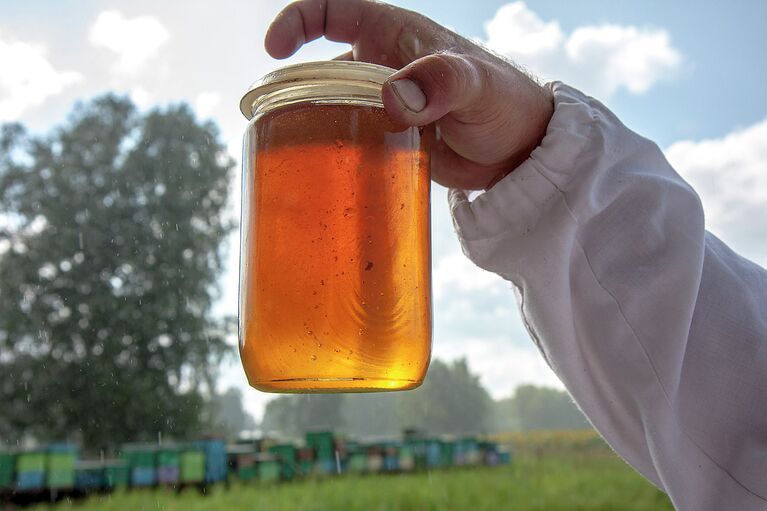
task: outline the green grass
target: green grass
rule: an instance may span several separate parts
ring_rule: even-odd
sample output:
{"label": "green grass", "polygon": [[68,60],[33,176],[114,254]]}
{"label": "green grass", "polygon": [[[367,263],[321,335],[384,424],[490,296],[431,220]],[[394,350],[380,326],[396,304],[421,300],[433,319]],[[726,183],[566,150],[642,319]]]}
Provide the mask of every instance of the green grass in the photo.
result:
{"label": "green grass", "polygon": [[[158,510],[177,511],[259,509],[274,511],[346,511],[427,511],[431,510],[466,511],[504,510],[525,511],[609,511],[651,511],[674,510],[666,496],[650,485],[613,455],[592,456],[551,456],[516,459],[511,466],[496,467],[456,468],[428,473],[375,476],[352,476],[269,485],[233,484],[228,489],[222,486],[213,488],[206,497],[193,490],[187,490],[178,495],[172,492],[159,490],[142,490],[95,497],[70,504],[64,503],[51,507],[58,511],[69,509],[88,511],[140,511]],[[52,508],[41,505],[38,511]]]}

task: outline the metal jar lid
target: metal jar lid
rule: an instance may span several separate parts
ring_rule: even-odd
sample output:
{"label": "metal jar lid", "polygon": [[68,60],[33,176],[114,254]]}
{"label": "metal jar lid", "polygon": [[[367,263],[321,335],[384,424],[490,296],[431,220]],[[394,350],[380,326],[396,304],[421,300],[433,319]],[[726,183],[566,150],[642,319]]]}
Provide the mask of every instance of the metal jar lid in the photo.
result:
{"label": "metal jar lid", "polygon": [[395,70],[387,67],[368,63],[344,61],[317,61],[287,66],[270,72],[253,84],[241,99],[240,110],[247,119],[285,105],[306,101],[328,103],[358,104],[382,107],[381,92],[382,85]]}

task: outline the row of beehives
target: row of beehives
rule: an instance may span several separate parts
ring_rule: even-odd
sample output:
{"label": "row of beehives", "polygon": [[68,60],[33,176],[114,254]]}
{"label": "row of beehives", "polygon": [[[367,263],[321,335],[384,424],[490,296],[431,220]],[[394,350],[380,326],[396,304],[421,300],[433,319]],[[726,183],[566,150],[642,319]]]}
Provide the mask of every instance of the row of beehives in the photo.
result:
{"label": "row of beehives", "polygon": [[357,474],[406,472],[455,466],[492,465],[510,463],[510,453],[491,442],[485,442],[471,437],[451,440],[410,436],[398,441],[357,442],[340,439],[330,432],[311,432],[300,444],[280,442],[267,439],[243,442],[227,446],[220,440],[208,440],[179,444],[132,444],[124,446],[118,459],[108,460],[82,460],[76,447],[69,444],[56,444],[43,449],[0,452],[0,490],[7,498],[23,494],[53,492],[61,494],[110,490],[119,487],[185,486],[214,484],[232,479],[267,482],[285,481],[303,477],[352,473]]}

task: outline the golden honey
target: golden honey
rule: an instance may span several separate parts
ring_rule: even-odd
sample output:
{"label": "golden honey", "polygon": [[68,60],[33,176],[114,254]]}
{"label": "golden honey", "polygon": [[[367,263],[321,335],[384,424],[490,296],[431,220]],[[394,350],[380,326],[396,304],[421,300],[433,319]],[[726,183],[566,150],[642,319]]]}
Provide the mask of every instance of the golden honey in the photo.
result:
{"label": "golden honey", "polygon": [[428,130],[393,125],[376,99],[358,100],[350,94],[332,94],[333,79],[323,75],[329,85],[328,97],[286,102],[261,111],[257,107],[245,137],[242,198],[239,329],[242,364],[252,387],[271,392],[344,392],[400,390],[416,387],[423,381],[430,357],[432,321],[431,305]]}

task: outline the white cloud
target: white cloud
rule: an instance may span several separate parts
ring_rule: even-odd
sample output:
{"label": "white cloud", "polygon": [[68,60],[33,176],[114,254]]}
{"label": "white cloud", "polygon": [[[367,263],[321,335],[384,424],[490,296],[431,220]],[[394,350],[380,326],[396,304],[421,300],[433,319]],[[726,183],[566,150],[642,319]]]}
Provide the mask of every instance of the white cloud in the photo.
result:
{"label": "white cloud", "polygon": [[0,75],[0,122],[16,120],[26,111],[30,108],[41,105],[45,100],[60,93],[67,87],[83,80],[82,74],[74,71],[61,71],[56,69],[47,58],[46,46],[7,39],[0,34],[0,69],[4,70]]}
{"label": "white cloud", "polygon": [[110,10],[100,13],[90,30],[89,39],[94,46],[106,48],[116,54],[118,59],[115,66],[115,70],[121,73],[131,74],[140,70],[158,51],[170,38],[168,30],[155,18],[148,16],[140,16],[132,18],[128,18],[118,11]]}
{"label": "white cloud", "polygon": [[468,258],[459,251],[454,251],[443,257],[435,265],[433,277],[433,288],[436,299],[443,298],[448,290],[460,293],[478,290],[490,290],[499,286],[508,289],[502,278],[495,274],[482,269],[473,264]]}
{"label": "white cloud", "polygon": [[485,24],[485,28],[487,35],[487,45],[496,51],[508,55],[522,56],[529,55],[533,56],[556,51],[560,48],[565,37],[558,22],[552,21],[547,23],[542,20],[521,1],[500,6],[494,18]]}
{"label": "white cloud", "polygon": [[666,151],[667,158],[679,173],[694,187],[701,197],[706,214],[706,227],[743,255],[767,267],[767,119],[748,127],[737,130],[721,138],[697,141],[680,141],[670,146]]}
{"label": "white cloud", "polygon": [[660,81],[671,76],[678,71],[683,61],[682,54],[672,45],[670,35],[663,29],[607,24],[577,27],[570,35],[565,34],[556,21],[545,22],[522,1],[505,5],[498,9],[494,18],[485,24],[487,38],[484,42],[489,48],[515,60],[544,79],[555,79],[565,81],[591,94],[606,98],[622,88],[636,94],[643,93]]}
{"label": "white cloud", "polygon": [[135,87],[128,92],[128,94],[133,103],[140,108],[147,108],[151,104],[152,98],[151,93],[145,89],[141,87]]}
{"label": "white cloud", "polygon": [[221,94],[214,92],[201,92],[195,100],[194,105],[195,110],[200,118],[205,118],[214,113],[214,109],[221,103]]}
{"label": "white cloud", "polygon": [[594,87],[601,87],[609,94],[622,87],[633,93],[644,93],[654,84],[679,67],[682,60],[681,54],[671,45],[669,34],[662,30],[613,25],[577,28],[568,39],[565,45],[566,54],[570,61],[581,69],[596,72],[590,75]]}

